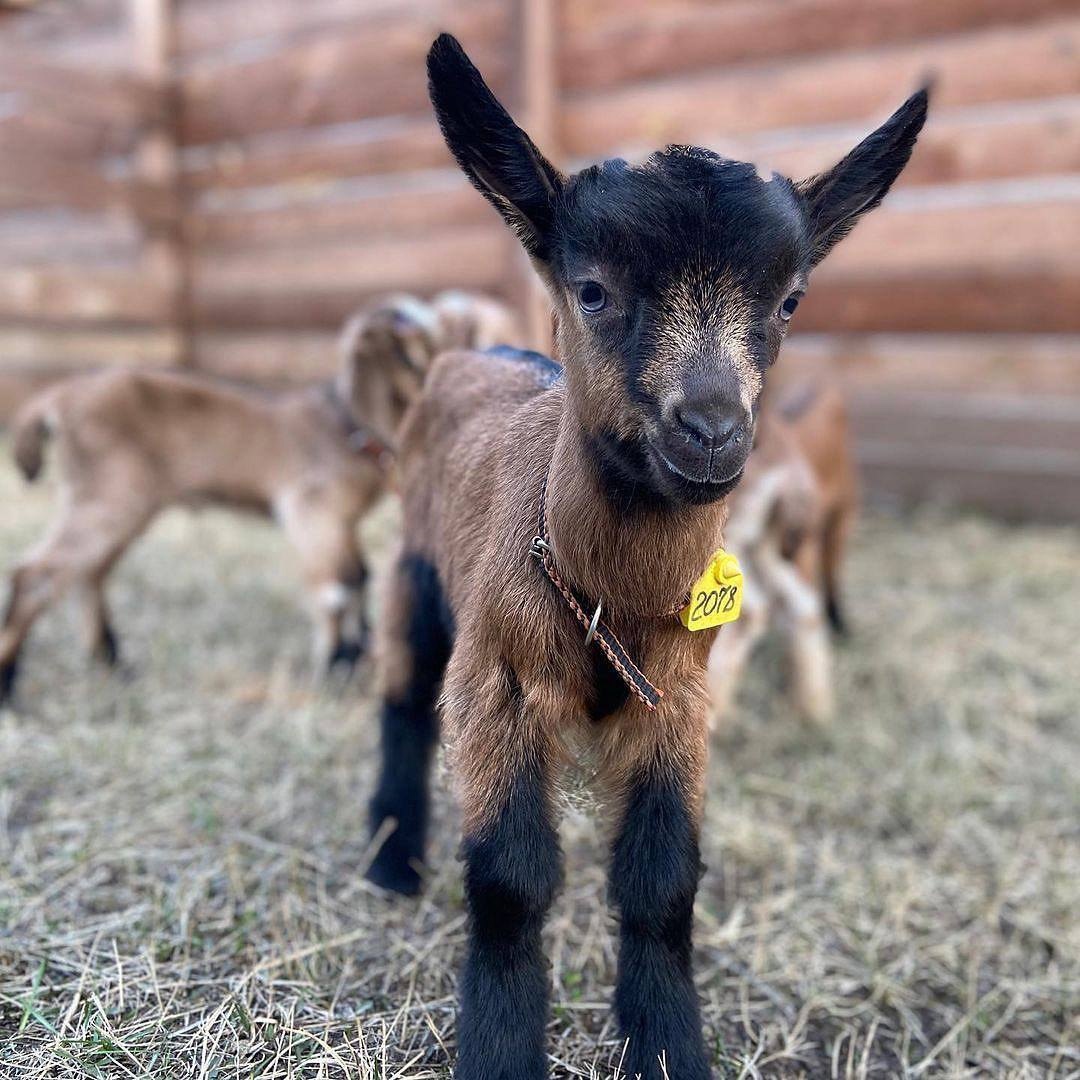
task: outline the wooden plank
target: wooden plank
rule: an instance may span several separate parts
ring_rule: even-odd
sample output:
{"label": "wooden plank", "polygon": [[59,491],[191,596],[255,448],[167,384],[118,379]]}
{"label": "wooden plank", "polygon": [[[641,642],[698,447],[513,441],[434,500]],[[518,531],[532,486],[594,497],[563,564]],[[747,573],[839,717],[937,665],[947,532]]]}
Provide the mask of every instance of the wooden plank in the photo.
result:
{"label": "wooden plank", "polygon": [[5,161],[24,153],[45,157],[69,157],[81,160],[90,160],[106,154],[122,154],[133,145],[135,133],[130,127],[122,125],[92,125],[82,124],[54,112],[28,109],[29,102],[20,101],[21,110],[0,116],[0,153]]}
{"label": "wooden plank", "polygon": [[337,333],[329,330],[303,331],[202,331],[195,337],[194,362],[199,369],[226,377],[263,382],[304,382],[332,375],[338,367]]}
{"label": "wooden plank", "polygon": [[[336,29],[332,35],[320,36],[252,60],[192,71],[180,78],[184,105],[180,130],[182,142],[195,144],[242,137],[255,133],[388,115],[424,112],[428,107],[424,57],[440,25],[397,16],[380,20],[362,19]],[[476,60],[496,87],[507,89],[510,65],[504,42],[508,23],[505,7],[496,0],[472,0],[447,15],[446,25],[462,33]]]}
{"label": "wooden plank", "polygon": [[867,483],[872,492],[900,494],[906,497],[979,505],[999,514],[1060,515],[1063,501],[1072,511],[1080,510],[1080,396],[1054,394],[910,391],[864,389],[851,394],[851,410],[857,457],[867,474]]}
{"label": "wooden plank", "polygon": [[138,253],[140,235],[130,216],[104,212],[77,212],[67,208],[52,208],[43,210],[35,209],[0,214],[0,265],[45,265],[78,262],[120,265],[132,265]]}
{"label": "wooden plank", "polygon": [[816,273],[797,317],[799,328],[814,330],[916,330],[1025,331],[1070,332],[1080,329],[1080,254],[1067,223],[1080,221],[1080,199],[1029,203],[962,206],[922,210],[917,205],[885,207],[871,215],[831,254]]}
{"label": "wooden plank", "polygon": [[734,63],[874,47],[1009,23],[1031,23],[1042,17],[1075,11],[1075,0],[888,0],[876,0],[872,4],[841,0],[740,0],[709,5],[652,4],[642,8],[632,4],[597,25],[587,26],[588,15],[580,11],[582,4],[571,4],[564,17],[569,29],[563,39],[561,81],[570,90],[596,90],[644,79],[697,70],[715,69]]}
{"label": "wooden plank", "polygon": [[[976,508],[1010,520],[1025,521],[1035,519],[1074,524],[1080,514],[1080,475],[1073,460],[1052,460],[1038,454],[1022,460],[1014,455],[1010,461],[989,463],[970,454],[962,447],[898,447],[893,444],[863,443],[857,449],[863,487],[870,500],[911,503],[925,501]],[[1059,465],[1050,472],[1048,466]]]}
{"label": "wooden plank", "polygon": [[594,156],[609,150],[660,146],[670,142],[709,142],[718,132],[729,136],[767,129],[862,119],[871,110],[891,109],[931,71],[938,76],[934,102],[937,108],[1080,93],[1080,18],[1068,18],[1021,28],[999,27],[975,33],[859,52],[741,67],[737,70],[675,79],[608,92],[581,94],[567,101],[562,121],[562,144],[568,154]]}
{"label": "wooden plank", "polygon": [[355,21],[358,12],[374,17],[396,15],[418,19],[439,19],[452,7],[451,0],[306,0],[302,4],[292,0],[186,0],[179,8],[178,33],[181,56],[191,62],[205,59],[207,53],[231,55],[238,45],[242,48],[308,33],[334,32],[337,24]]}
{"label": "wooden plank", "polygon": [[0,174],[0,209],[56,205],[82,210],[119,210],[151,223],[173,219],[177,213],[176,195],[169,187],[149,179],[108,177],[91,164],[69,159],[51,159],[20,153],[6,160]]}
{"label": "wooden plank", "polygon": [[[410,191],[407,185],[396,186],[394,177],[389,177],[380,194],[348,199],[339,185],[328,198],[295,199],[266,209],[246,207],[232,199],[210,211],[194,212],[186,221],[188,242],[202,245],[205,255],[209,248],[307,243],[324,238],[343,239],[352,235],[358,245],[378,235],[403,235],[456,226],[497,224],[495,214],[460,176],[439,177],[434,187]],[[300,193],[310,195],[310,188],[302,188]]]}
{"label": "wooden plank", "polygon": [[1080,177],[1062,183],[1042,182],[929,189],[894,197],[859,223],[850,235],[832,251],[815,275],[815,282],[835,275],[916,273],[925,268],[930,274],[971,274],[1053,270],[1080,271],[1080,247],[1075,240],[1080,232]]}
{"label": "wooden plank", "polygon": [[184,156],[185,182],[194,193],[222,187],[238,188],[301,183],[318,184],[345,177],[452,166],[452,159],[434,122],[429,116],[421,119],[389,118],[319,129],[294,131],[272,136],[207,146],[188,151]]}
{"label": "wooden plank", "polygon": [[927,447],[933,444],[964,446],[969,451],[984,450],[988,459],[998,452],[1022,451],[1021,457],[1027,457],[1029,451],[1048,451],[1048,460],[1059,455],[1075,455],[1080,463],[1080,395],[1015,393],[995,395],[977,391],[951,393],[925,389],[900,391],[864,388],[850,394],[854,430],[857,439]]}
{"label": "wooden plank", "polygon": [[134,74],[118,71],[102,72],[47,60],[33,50],[0,45],[0,88],[28,93],[44,107],[58,110],[66,117],[93,124],[136,128],[145,122],[151,122],[164,115],[166,97],[152,82]]}
{"label": "wooden plank", "polygon": [[798,314],[799,328],[812,331],[969,332],[1074,332],[1080,329],[1080,274],[1055,272],[1015,273],[1007,271],[989,274],[970,268],[954,274],[940,274],[927,270],[904,276],[831,275],[815,281]]}
{"label": "wooden plank", "polygon": [[373,240],[366,244],[326,244],[196,258],[194,281],[194,307],[197,320],[203,325],[309,327],[334,326],[370,295],[401,289],[426,294],[448,286],[497,290],[505,284],[507,249],[501,229],[496,226],[449,230],[423,237]]}
{"label": "wooden plank", "polygon": [[1080,334],[988,334],[972,333],[934,334],[811,334],[798,327],[785,344],[775,375],[787,381],[828,373],[840,379],[854,393],[869,389],[887,395],[927,389],[958,394],[979,392],[991,394],[1080,395]]}
{"label": "wooden plank", "polygon": [[98,329],[66,329],[29,326],[0,326],[0,365],[9,370],[23,367],[38,370],[73,370],[109,365],[162,367],[176,364],[179,353],[179,344],[176,334],[164,328],[136,329],[125,330],[106,327]]}
{"label": "wooden plank", "polygon": [[77,323],[89,321],[146,324],[156,324],[169,317],[171,311],[168,284],[139,269],[87,268],[0,269],[0,317],[25,320],[38,319]]}

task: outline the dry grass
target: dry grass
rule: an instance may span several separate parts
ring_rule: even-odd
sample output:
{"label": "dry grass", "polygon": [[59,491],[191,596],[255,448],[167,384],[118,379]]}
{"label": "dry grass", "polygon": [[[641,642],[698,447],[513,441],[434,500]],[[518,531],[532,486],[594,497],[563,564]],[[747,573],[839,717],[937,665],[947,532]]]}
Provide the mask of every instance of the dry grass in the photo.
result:
{"label": "dry grass", "polygon": [[[420,902],[385,899],[365,887],[364,801],[372,786],[373,710],[363,692],[313,693],[306,683],[308,633],[281,538],[268,527],[213,514],[166,518],[124,565],[113,587],[117,623],[136,677],[124,683],[85,668],[68,611],[56,612],[34,635],[24,669],[24,712],[0,714],[0,1074],[4,1077],[446,1077],[453,1044],[454,976],[464,933],[452,809],[440,798],[432,879]],[[912,519],[875,514],[864,522],[850,572],[857,635],[839,658],[841,721],[825,736],[793,723],[771,685],[776,664],[758,664],[742,716],[717,747],[704,846],[708,869],[699,898],[697,972],[719,1077],[1080,1076],[1077,1023],[1080,788],[1080,535],[1066,530],[1009,527],[929,511]],[[547,929],[555,989],[551,1044],[555,1075],[609,1075],[618,1051],[608,1012],[613,966],[611,922],[603,901],[604,844],[586,812],[571,809],[565,824],[568,882]],[[39,530],[49,509],[46,491],[23,491],[5,464],[0,472],[0,564],[5,566]]]}

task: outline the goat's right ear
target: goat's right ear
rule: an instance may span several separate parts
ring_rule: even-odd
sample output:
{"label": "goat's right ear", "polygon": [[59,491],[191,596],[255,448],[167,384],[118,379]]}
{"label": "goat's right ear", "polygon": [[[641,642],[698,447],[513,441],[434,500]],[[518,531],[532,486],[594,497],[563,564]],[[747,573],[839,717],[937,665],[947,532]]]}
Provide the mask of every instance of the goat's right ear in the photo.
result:
{"label": "goat's right ear", "polygon": [[429,92],[445,141],[470,181],[498,209],[532,257],[546,261],[549,257],[549,243],[555,203],[566,179],[546,160],[528,136],[505,111],[453,35],[443,33],[435,40],[428,55]]}

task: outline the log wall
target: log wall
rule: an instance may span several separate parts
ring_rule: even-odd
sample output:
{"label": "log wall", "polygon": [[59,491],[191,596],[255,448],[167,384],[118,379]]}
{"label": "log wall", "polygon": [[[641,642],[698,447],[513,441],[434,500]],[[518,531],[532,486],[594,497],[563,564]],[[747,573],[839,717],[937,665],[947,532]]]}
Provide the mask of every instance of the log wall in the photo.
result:
{"label": "log wall", "polygon": [[[893,195],[824,263],[796,320],[783,365],[787,374],[829,366],[850,384],[867,483],[876,491],[961,498],[1008,513],[1074,518],[1080,511],[1080,20],[1074,0],[355,0],[134,0],[85,0],[0,22],[0,380],[94,363],[186,362],[223,374],[264,379],[305,379],[330,369],[335,326],[359,302],[388,288],[430,292],[449,284],[488,289],[538,310],[522,260],[492,210],[462,182],[440,140],[426,100],[422,56],[437,30],[457,32],[494,86],[557,161],[566,166],[612,154],[632,157],[671,140],[700,143],[799,176],[829,165],[927,76],[936,80],[933,115],[913,161]],[[170,12],[166,43],[147,32],[147,9]],[[148,156],[146,139],[165,122],[174,144]]]}

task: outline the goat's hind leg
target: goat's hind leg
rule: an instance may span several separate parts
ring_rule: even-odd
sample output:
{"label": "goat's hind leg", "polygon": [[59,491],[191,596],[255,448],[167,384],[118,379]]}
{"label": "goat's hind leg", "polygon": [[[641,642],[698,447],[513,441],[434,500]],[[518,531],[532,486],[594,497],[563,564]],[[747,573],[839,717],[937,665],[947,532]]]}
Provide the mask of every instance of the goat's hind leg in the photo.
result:
{"label": "goat's hind leg", "polygon": [[421,557],[405,555],[394,568],[384,600],[378,646],[381,707],[381,767],[377,788],[369,807],[371,833],[382,841],[366,876],[377,885],[411,896],[420,890],[429,810],[429,774],[438,736],[436,702],[450,650],[452,628],[435,567]]}
{"label": "goat's hind leg", "polygon": [[111,620],[104,592],[106,578],[115,560],[83,577],[77,584],[82,611],[84,641],[89,656],[110,668],[117,668],[120,663],[119,643]]}

